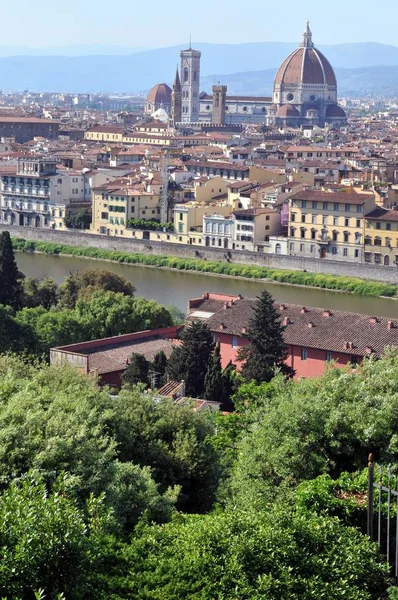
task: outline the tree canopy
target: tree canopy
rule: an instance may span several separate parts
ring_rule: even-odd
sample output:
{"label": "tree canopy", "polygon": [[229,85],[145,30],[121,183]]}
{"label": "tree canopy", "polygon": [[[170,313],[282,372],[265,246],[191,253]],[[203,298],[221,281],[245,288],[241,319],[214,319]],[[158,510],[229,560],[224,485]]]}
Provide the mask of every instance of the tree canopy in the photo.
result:
{"label": "tree canopy", "polygon": [[0,232],[0,305],[6,305],[11,306],[15,310],[21,307],[22,300],[22,289],[21,280],[23,276],[18,269],[10,236],[8,231]]}

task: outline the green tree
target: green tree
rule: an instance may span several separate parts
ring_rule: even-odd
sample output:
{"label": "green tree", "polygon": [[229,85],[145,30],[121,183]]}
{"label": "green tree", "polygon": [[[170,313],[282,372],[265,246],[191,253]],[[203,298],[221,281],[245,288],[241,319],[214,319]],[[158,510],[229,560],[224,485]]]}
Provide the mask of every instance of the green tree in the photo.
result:
{"label": "green tree", "polygon": [[0,565],[0,593],[1,597],[29,599],[34,597],[32,592],[41,589],[46,597],[54,598],[59,594],[65,594],[67,598],[80,599],[93,592],[90,582],[95,571],[100,569],[102,540],[111,524],[111,519],[102,502],[91,497],[87,501],[85,511],[80,510],[73,499],[68,496],[67,489],[61,480],[53,492],[49,493],[44,483],[39,477],[32,475],[21,480],[12,482],[9,489],[3,492],[0,498],[0,543],[2,550],[2,559]]}
{"label": "green tree", "polygon": [[210,359],[214,348],[214,344],[211,332],[205,323],[198,322],[194,322],[186,327],[181,336],[182,344],[173,349],[168,361],[167,372],[169,379],[178,381],[184,379],[186,386],[186,396],[203,398],[205,379]]}
{"label": "green tree", "polygon": [[150,366],[150,371],[152,371],[154,379],[156,383],[156,387],[161,387],[165,382],[165,377],[167,365],[167,359],[166,355],[162,349],[156,354],[152,363]]}
{"label": "green tree", "polygon": [[217,342],[213,355],[210,360],[209,366],[205,377],[204,390],[204,396],[205,400],[222,402],[224,400],[225,390],[225,380],[221,364],[220,346]]}
{"label": "green tree", "polygon": [[58,285],[50,278],[45,278],[41,280],[36,278],[27,278],[23,280],[23,298],[22,302],[23,306],[29,308],[41,307],[48,309],[57,304],[58,300]]}
{"label": "green tree", "polygon": [[23,275],[19,272],[15,258],[12,242],[8,231],[5,231],[0,234],[0,305],[9,305],[15,310],[20,308],[22,300],[22,292],[21,279],[23,279]]}
{"label": "green tree", "polygon": [[112,406],[114,413],[111,423],[118,446],[119,460],[124,463],[132,462],[141,466],[151,466],[153,479],[158,483],[160,492],[165,494],[170,488],[181,487],[177,505],[178,509],[193,512],[202,512],[210,509],[213,505],[220,476],[220,465],[218,453],[210,442],[214,432],[214,422],[210,413],[206,411],[194,412],[191,406],[180,406],[167,399],[160,400],[151,394],[143,394],[137,387],[132,390],[124,389],[113,401]]}
{"label": "green tree", "polygon": [[86,334],[74,311],[68,310],[57,311],[53,310],[47,310],[41,306],[34,308],[24,308],[16,314],[15,320],[18,325],[30,328],[32,335],[27,350],[39,355],[44,355],[47,359],[50,348],[79,342],[86,340]]}
{"label": "green tree", "polygon": [[294,373],[284,362],[287,356],[286,349],[283,338],[283,333],[285,328],[280,321],[280,316],[274,305],[273,299],[267,291],[263,291],[257,301],[252,315],[249,320],[246,336],[250,343],[239,350],[238,355],[238,360],[244,361],[241,371],[242,375],[247,381],[266,382],[270,381],[275,375],[275,369],[279,369],[285,374],[290,376]]}
{"label": "green tree", "polygon": [[79,298],[74,314],[83,327],[87,340],[114,336],[127,333],[172,326],[172,319],[168,312],[155,301],[148,301],[142,298],[134,298],[121,293],[96,291],[88,298]]}
{"label": "green tree", "polygon": [[60,305],[69,308],[74,308],[80,297],[88,298],[97,291],[109,292],[107,291],[123,294],[129,297],[133,297],[135,290],[134,286],[122,277],[110,271],[103,269],[88,269],[69,276],[60,287]]}
{"label": "green tree", "polygon": [[136,600],[170,600],[204,598],[267,600],[317,600],[324,597],[330,600],[378,600],[386,590],[388,579],[383,560],[374,544],[357,530],[341,524],[338,519],[318,516],[312,513],[296,514],[288,505],[260,512],[235,510],[214,512],[210,515],[183,517],[163,527],[151,526],[142,529],[132,542],[129,552],[132,595]]}
{"label": "green tree", "polygon": [[92,221],[92,216],[87,209],[82,209],[76,214],[71,214],[67,215],[64,219],[64,223],[67,228],[74,229],[89,229],[90,225]]}
{"label": "green tree", "polygon": [[123,384],[131,388],[138,383],[142,383],[148,386],[149,384],[149,370],[150,364],[144,355],[137,353],[133,353],[130,358],[128,365],[124,373],[122,378]]}

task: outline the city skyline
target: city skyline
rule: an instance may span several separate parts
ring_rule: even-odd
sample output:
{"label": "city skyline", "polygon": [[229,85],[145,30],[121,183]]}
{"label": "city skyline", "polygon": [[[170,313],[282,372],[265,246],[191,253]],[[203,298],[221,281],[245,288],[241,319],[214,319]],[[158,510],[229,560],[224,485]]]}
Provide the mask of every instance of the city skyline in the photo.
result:
{"label": "city skyline", "polygon": [[369,41],[397,45],[395,22],[398,15],[398,8],[394,0],[385,0],[383,11],[390,16],[383,23],[383,27],[375,28],[374,21],[370,16],[370,1],[349,3],[337,0],[333,3],[333,12],[325,13],[314,0],[308,0],[299,4],[286,0],[283,13],[270,13],[268,6],[259,0],[254,0],[242,16],[242,5],[234,0],[214,2],[203,0],[199,9],[188,13],[185,2],[175,0],[166,9],[164,3],[157,0],[152,1],[150,15],[144,6],[136,1],[120,0],[117,11],[111,11],[104,1],[87,0],[83,3],[73,0],[60,6],[54,12],[54,4],[48,0],[42,0],[40,8],[26,0],[22,0],[17,4],[9,4],[2,9],[3,23],[8,23],[2,33],[2,48],[24,47],[40,49],[72,46],[77,45],[81,47],[94,45],[98,47],[115,46],[126,48],[156,48],[181,44],[191,36],[193,45],[197,42],[224,43],[271,42],[294,42],[299,40],[306,20],[310,19],[312,27],[317,31],[317,44],[328,44]]}

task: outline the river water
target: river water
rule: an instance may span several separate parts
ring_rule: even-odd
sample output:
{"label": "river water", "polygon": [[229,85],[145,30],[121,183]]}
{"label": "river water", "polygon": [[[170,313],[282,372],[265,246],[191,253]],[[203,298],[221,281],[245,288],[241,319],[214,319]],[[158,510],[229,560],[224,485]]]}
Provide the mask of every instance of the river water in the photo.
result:
{"label": "river water", "polygon": [[24,253],[16,253],[19,269],[28,277],[51,277],[59,284],[70,274],[80,270],[102,268],[115,272],[133,283],[136,288],[136,295],[155,300],[164,305],[173,305],[186,312],[189,299],[200,297],[206,291],[253,297],[265,289],[279,302],[293,303],[305,306],[312,306],[387,317],[398,317],[398,301],[390,299],[355,296],[351,294],[300,287],[275,283],[266,283],[243,279],[214,276],[193,272],[173,271],[165,269],[105,262],[81,258]]}

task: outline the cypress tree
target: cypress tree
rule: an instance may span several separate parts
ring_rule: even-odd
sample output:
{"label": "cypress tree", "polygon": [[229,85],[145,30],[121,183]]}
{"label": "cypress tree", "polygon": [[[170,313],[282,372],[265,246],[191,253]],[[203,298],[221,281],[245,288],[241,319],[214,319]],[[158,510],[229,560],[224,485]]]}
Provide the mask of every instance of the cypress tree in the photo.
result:
{"label": "cypress tree", "polygon": [[13,247],[9,232],[5,231],[0,234],[0,304],[11,306],[14,310],[21,308],[22,298],[22,290],[21,279],[23,279],[23,275],[19,272],[15,258]]}
{"label": "cypress tree", "polygon": [[214,348],[214,344],[211,332],[205,323],[197,322],[192,322],[184,331],[181,337],[183,343],[174,349],[169,358],[166,372],[170,380],[180,381],[184,379],[186,386],[186,396],[202,398],[204,391],[204,384],[209,362]]}
{"label": "cypress tree", "polygon": [[204,399],[211,401],[223,402],[225,394],[225,377],[221,366],[220,345],[218,342],[214,352],[210,360],[209,366],[206,374],[204,386]]}
{"label": "cypress tree", "polygon": [[124,373],[122,378],[123,384],[129,387],[132,387],[138,383],[143,383],[149,386],[149,380],[148,376],[150,363],[147,360],[143,354],[133,353],[130,359],[130,361]]}
{"label": "cypress tree", "polygon": [[267,292],[263,291],[255,304],[253,313],[249,320],[246,336],[250,344],[241,348],[237,355],[238,360],[243,361],[241,372],[244,378],[248,381],[254,380],[258,383],[270,381],[274,376],[275,368],[279,368],[285,375],[290,376],[294,374],[293,370],[284,362],[287,356],[283,335],[285,328],[281,323],[279,314],[275,306],[271,295]]}
{"label": "cypress tree", "polygon": [[164,384],[167,364],[167,359],[166,355],[162,349],[156,354],[152,363],[150,367],[151,372],[152,370],[158,387]]}

